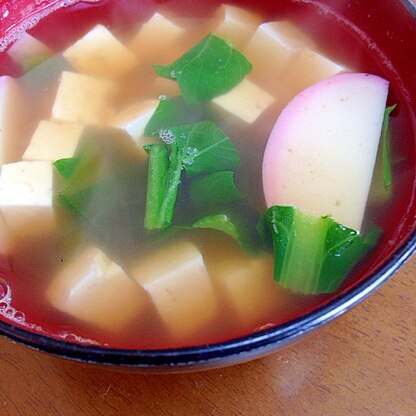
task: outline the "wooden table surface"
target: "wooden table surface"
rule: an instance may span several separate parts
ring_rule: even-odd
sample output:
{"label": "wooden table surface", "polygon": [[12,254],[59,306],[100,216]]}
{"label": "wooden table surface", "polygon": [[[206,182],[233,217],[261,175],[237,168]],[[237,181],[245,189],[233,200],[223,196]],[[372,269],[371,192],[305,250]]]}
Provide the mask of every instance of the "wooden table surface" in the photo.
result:
{"label": "wooden table surface", "polygon": [[412,259],[385,285],[356,308],[317,332],[294,345],[259,360],[231,367],[190,374],[152,375],[120,373],[59,359],[12,344],[8,339],[0,338],[0,416],[58,415],[62,416],[83,415],[256,415],[293,415],[412,416],[416,415],[416,254]]}

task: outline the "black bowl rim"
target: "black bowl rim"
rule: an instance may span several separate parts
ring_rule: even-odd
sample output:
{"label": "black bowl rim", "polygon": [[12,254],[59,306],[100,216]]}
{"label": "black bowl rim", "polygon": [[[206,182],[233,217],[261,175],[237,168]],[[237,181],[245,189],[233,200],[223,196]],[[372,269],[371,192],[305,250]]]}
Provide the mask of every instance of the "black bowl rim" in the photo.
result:
{"label": "black bowl rim", "polygon": [[[78,344],[52,338],[45,335],[34,333],[9,323],[0,320],[0,335],[33,349],[71,360],[94,364],[107,365],[115,367],[130,367],[141,370],[159,371],[172,370],[176,371],[208,368],[246,361],[264,355],[293,342],[303,336],[335,319],[362,301],[393,276],[401,266],[405,264],[416,250],[416,231],[414,230],[400,248],[395,251],[385,263],[374,272],[340,296],[308,313],[277,327],[261,330],[252,334],[227,341],[199,346],[173,349],[145,350],[116,349]],[[416,19],[416,4],[411,0],[399,0],[411,15]]]}

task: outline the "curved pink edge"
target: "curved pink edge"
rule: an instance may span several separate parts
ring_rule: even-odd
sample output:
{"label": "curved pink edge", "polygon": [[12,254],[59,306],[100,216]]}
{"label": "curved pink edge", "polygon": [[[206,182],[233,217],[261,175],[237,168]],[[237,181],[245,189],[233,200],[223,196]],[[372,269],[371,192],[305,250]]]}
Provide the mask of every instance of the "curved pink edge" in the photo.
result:
{"label": "curved pink edge", "polygon": [[388,90],[389,82],[385,79],[376,75],[365,73],[343,72],[327,78],[316,83],[297,94],[286,106],[279,115],[268,139],[264,152],[262,168],[262,172],[263,192],[267,207],[273,206],[272,198],[268,197],[267,189],[274,189],[276,186],[276,175],[271,175],[270,170],[275,171],[275,162],[278,158],[276,154],[279,150],[279,143],[282,137],[286,135],[293,123],[297,122],[298,116],[302,117],[297,110],[308,105],[312,99],[319,95],[323,88],[328,86],[335,87],[351,82],[357,83],[365,80],[365,84],[367,87],[369,82],[382,90]]}

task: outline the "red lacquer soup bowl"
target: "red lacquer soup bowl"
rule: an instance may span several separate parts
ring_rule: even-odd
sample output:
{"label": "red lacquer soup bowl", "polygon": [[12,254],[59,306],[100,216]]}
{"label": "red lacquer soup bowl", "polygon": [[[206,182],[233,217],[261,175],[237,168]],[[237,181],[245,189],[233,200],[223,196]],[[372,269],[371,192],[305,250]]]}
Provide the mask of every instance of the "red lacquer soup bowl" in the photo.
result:
{"label": "red lacquer soup bowl", "polygon": [[[20,293],[13,280],[13,262],[4,255],[1,260],[0,279],[0,333],[10,339],[35,349],[70,359],[118,368],[127,367],[143,371],[186,371],[230,365],[259,357],[282,348],[346,312],[369,295],[390,278],[414,253],[416,245],[416,45],[416,4],[409,0],[382,2],[377,1],[281,0],[271,1],[230,0],[227,4],[246,9],[262,17],[263,21],[270,21],[290,19],[301,27],[319,47],[320,51],[358,71],[377,74],[390,82],[388,105],[397,104],[391,119],[391,154],[393,170],[393,191],[390,200],[370,214],[383,231],[378,243],[369,256],[360,262],[336,293],[322,297],[286,319],[273,321],[239,333],[231,332],[229,336],[220,331],[218,336],[177,345],[162,344],[142,345],[95,342],[78,336],[70,326],[63,328],[46,321],[45,315],[38,315],[20,301],[13,303],[12,293]],[[222,4],[217,0],[199,1],[184,0],[166,1],[92,0],[88,1],[9,0],[0,3],[1,74],[18,78],[23,75],[25,69],[8,54],[8,49],[26,31],[58,53],[97,23],[119,30],[146,19],[161,7],[181,16],[206,17]],[[28,299],[39,294],[29,289],[23,291]]]}

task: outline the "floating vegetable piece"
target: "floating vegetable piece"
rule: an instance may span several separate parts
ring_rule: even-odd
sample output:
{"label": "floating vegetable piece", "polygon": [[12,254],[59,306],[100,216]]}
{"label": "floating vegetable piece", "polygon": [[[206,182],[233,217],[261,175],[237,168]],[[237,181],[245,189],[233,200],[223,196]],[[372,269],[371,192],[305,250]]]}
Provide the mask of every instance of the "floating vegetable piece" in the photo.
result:
{"label": "floating vegetable piece", "polygon": [[264,220],[268,227],[273,244],[275,262],[274,273],[275,280],[282,286],[295,292],[306,294],[313,294],[330,293],[336,290],[352,267],[373,248],[378,240],[380,233],[378,229],[371,232],[363,239],[358,232],[337,223],[329,216],[315,217],[289,206],[272,206],[266,213]]}
{"label": "floating vegetable piece", "polygon": [[242,197],[237,188],[234,181],[234,171],[221,171],[198,177],[197,177],[191,182],[189,191],[191,204],[195,207],[203,207],[205,208],[217,205],[224,204],[236,201]]}
{"label": "floating vegetable piece", "polygon": [[240,158],[233,143],[215,123],[210,121],[203,121],[198,123],[175,127],[169,130],[175,139],[179,150],[182,162],[187,174],[191,176],[199,174],[231,169],[240,165]]}
{"label": "floating vegetable piece", "polygon": [[169,98],[167,97],[162,97],[155,111],[145,127],[144,134],[147,136],[157,136],[160,130],[191,123],[200,120],[202,117],[202,109],[198,106],[194,106],[190,108],[186,105],[182,97]]}
{"label": "floating vegetable piece", "polygon": [[210,100],[229,91],[243,80],[246,75],[252,70],[252,65],[242,53],[235,49],[222,39],[214,35],[210,34],[171,65],[162,66],[156,64],[154,68],[157,74],[163,77],[177,80],[179,85],[184,99],[187,104],[191,105]]}

